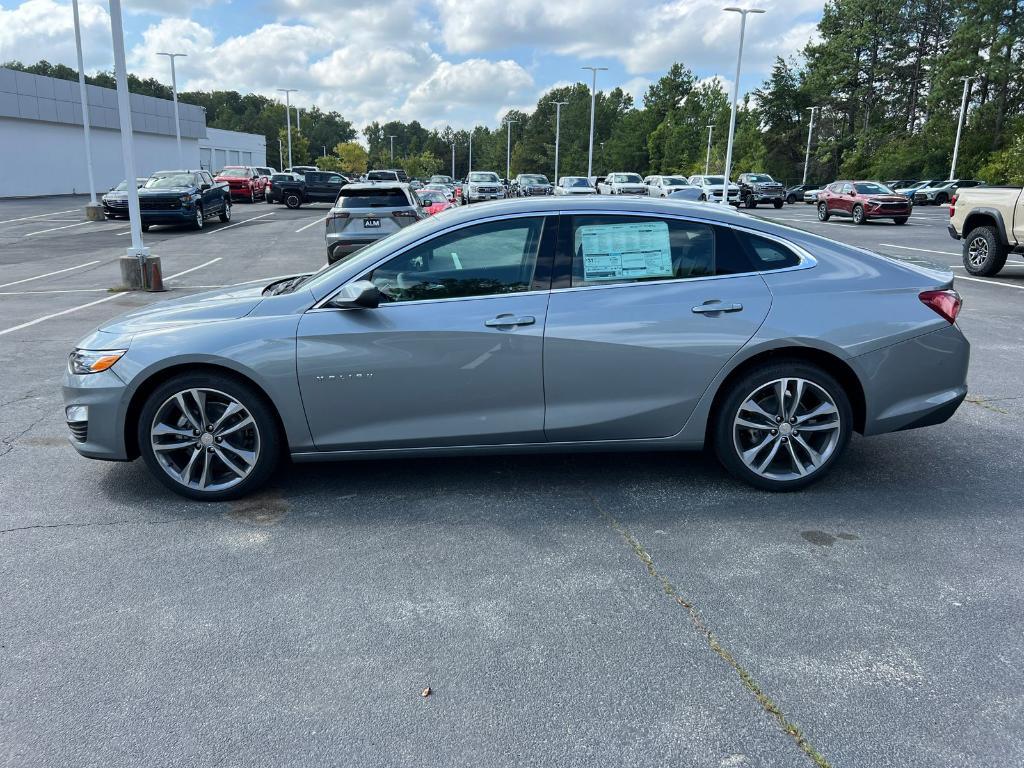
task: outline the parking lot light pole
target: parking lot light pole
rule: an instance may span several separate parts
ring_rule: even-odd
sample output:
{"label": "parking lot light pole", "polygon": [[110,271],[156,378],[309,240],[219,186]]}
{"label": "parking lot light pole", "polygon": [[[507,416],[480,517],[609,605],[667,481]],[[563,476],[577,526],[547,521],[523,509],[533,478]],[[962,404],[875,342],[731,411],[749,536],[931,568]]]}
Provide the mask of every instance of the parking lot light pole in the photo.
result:
{"label": "parking lot light pole", "polygon": [[560,122],[560,108],[569,102],[554,102],[556,109],[556,120],[554,166],[554,181],[556,185],[558,183],[559,163]]}
{"label": "parking lot light pole", "polygon": [[452,174],[451,174],[453,181],[455,178],[455,151],[456,145],[453,141],[451,145],[452,155]]}
{"label": "parking lot light pole", "polygon": [[740,13],[741,17],[741,24],[739,44],[733,94],[731,106],[731,112],[723,184],[722,205],[728,205],[728,190],[734,138],[737,106],[743,47],[747,15],[751,13],[759,14],[766,13],[763,9],[751,8],[725,7],[723,11]]}
{"label": "parking lot light pole", "polygon": [[289,167],[293,167],[292,156],[292,147],[290,123],[290,93],[295,91],[298,89],[287,89],[279,88],[277,91],[285,93],[286,101],[286,119],[287,131],[288,165]]}
{"label": "parking lot light pole", "polygon": [[975,76],[964,76],[960,78],[964,83],[962,99],[951,165],[949,176],[949,180],[955,179],[955,173],[958,156],[958,152],[962,129],[965,119],[969,86],[970,82],[978,77]]}
{"label": "parking lot light pole", "polygon": [[296,117],[297,123],[296,127],[297,133],[301,133],[301,108],[297,106],[296,109]]}
{"label": "parking lot light pole", "polygon": [[90,124],[86,84],[85,79],[79,17],[78,0],[72,1],[77,60],[79,88],[82,109],[86,164],[90,201],[86,207],[86,216],[87,220],[99,221],[104,219],[102,208],[97,202],[92,159],[91,147]]}
{"label": "parking lot light pole", "polygon": [[705,171],[705,175],[709,175],[710,157],[712,145],[712,132],[715,125],[707,125],[708,131],[708,136],[707,149]]}
{"label": "parking lot light pole", "polygon": [[131,243],[120,263],[122,279],[125,288],[140,288],[145,286],[146,261],[150,254],[149,249],[145,248],[142,239],[140,208],[138,190],[134,182],[136,177],[130,99],[127,81],[121,7],[120,0],[109,0],[109,8],[112,38],[120,131],[121,137],[124,173],[127,180],[127,189]]}
{"label": "parking lot light pole", "polygon": [[805,157],[805,162],[802,180],[802,185],[806,185],[809,165],[809,157],[812,139],[812,135],[813,131],[815,110],[821,108],[817,106],[813,106],[805,108],[810,111],[810,119]]}
{"label": "parking lot light pole", "polygon": [[172,84],[172,94],[178,157],[178,167],[183,170],[186,169],[183,156],[181,142],[180,123],[176,82],[175,57],[186,57],[187,54],[180,53],[158,52],[158,55],[167,56],[170,61]]}
{"label": "parking lot light pole", "polygon": [[591,102],[588,155],[588,170],[587,174],[588,180],[592,175],[595,118],[596,98],[596,79],[598,71],[606,71],[607,67],[600,67],[586,66],[581,68],[592,72]]}
{"label": "parking lot light pole", "polygon": [[517,120],[506,120],[507,130],[507,157],[506,178],[506,182],[510,181],[510,149],[511,145],[510,141],[511,137],[511,124],[520,122]]}
{"label": "parking lot light pole", "polygon": [[468,161],[467,178],[472,169],[472,151],[473,133],[470,129],[469,136],[469,140],[468,144],[469,148],[468,153]]}
{"label": "parking lot light pole", "polygon": [[397,137],[394,135],[389,135],[388,137],[390,141],[390,163],[393,167],[394,163],[394,139]]}

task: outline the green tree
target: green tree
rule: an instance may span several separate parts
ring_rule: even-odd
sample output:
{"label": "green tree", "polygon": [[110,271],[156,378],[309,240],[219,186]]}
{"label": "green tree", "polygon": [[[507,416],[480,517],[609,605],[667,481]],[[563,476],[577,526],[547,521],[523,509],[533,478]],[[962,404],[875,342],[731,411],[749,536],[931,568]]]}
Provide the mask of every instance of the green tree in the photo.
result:
{"label": "green tree", "polygon": [[334,155],[340,160],[340,166],[339,170],[349,173],[358,174],[364,174],[368,169],[368,153],[362,146],[355,142],[340,142],[334,148]]}

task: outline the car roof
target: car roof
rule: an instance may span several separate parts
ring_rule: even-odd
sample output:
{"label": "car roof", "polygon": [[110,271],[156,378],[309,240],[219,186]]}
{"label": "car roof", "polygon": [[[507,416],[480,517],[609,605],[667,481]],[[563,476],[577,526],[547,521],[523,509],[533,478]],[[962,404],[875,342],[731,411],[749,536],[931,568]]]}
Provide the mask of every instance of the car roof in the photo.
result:
{"label": "car roof", "polygon": [[409,191],[409,184],[393,180],[371,181],[363,182],[355,182],[345,185],[344,190],[349,191],[355,190],[378,189],[385,187],[389,187],[400,188]]}

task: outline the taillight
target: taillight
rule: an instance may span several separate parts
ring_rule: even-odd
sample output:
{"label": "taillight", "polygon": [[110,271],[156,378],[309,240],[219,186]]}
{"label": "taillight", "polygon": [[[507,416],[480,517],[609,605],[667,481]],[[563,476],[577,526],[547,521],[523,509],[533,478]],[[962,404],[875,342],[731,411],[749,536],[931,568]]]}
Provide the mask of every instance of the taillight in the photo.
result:
{"label": "taillight", "polygon": [[347,212],[330,212],[325,219],[326,227],[330,228],[332,220],[343,219],[348,219],[351,215]]}
{"label": "taillight", "polygon": [[950,323],[954,324],[962,306],[962,300],[958,292],[952,289],[925,291],[919,294],[919,300]]}
{"label": "taillight", "polygon": [[392,213],[393,217],[398,218],[416,218],[418,214],[414,211],[402,210],[397,210]]}
{"label": "taillight", "polygon": [[958,195],[954,194],[950,202],[949,215],[951,219],[954,216],[956,203],[957,203]]}

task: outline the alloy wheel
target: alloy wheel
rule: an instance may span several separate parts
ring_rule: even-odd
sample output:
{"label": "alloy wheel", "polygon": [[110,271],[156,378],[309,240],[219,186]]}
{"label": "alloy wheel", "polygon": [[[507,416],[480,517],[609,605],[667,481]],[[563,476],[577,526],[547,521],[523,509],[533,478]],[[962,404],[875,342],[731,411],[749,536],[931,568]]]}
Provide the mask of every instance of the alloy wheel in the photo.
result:
{"label": "alloy wheel", "polygon": [[811,381],[800,378],[782,378],[761,385],[743,400],[733,421],[733,442],[737,454],[748,469],[763,478],[779,481],[793,480],[806,477],[821,469],[833,454],[840,440],[842,426],[840,412],[835,402],[825,389]]}
{"label": "alloy wheel", "polygon": [[210,492],[221,491],[234,487],[247,478],[256,466],[261,450],[260,434],[255,419],[246,407],[232,396],[216,389],[192,388],[173,394],[159,407],[150,426],[150,440],[153,453],[162,469],[176,482],[191,489]]}
{"label": "alloy wheel", "polygon": [[976,237],[969,243],[967,257],[970,265],[976,268],[980,268],[984,266],[989,257],[989,250],[988,243],[984,237]]}
{"label": "alloy wheel", "polygon": [[201,207],[197,206],[195,210],[195,225],[197,229],[203,228],[204,222],[204,216],[203,211]]}

